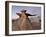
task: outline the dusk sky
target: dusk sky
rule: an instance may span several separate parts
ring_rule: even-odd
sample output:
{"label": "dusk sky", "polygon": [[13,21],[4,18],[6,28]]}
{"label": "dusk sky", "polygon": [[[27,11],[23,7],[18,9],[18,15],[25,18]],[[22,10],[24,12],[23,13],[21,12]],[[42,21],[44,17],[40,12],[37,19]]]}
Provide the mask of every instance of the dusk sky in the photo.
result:
{"label": "dusk sky", "polygon": [[27,13],[33,14],[37,14],[35,15],[40,16],[41,14],[41,7],[37,7],[27,6],[14,6],[16,5],[12,6],[12,18],[16,18],[17,16],[17,14],[15,14],[21,12],[21,10],[24,10],[22,9],[27,10]]}

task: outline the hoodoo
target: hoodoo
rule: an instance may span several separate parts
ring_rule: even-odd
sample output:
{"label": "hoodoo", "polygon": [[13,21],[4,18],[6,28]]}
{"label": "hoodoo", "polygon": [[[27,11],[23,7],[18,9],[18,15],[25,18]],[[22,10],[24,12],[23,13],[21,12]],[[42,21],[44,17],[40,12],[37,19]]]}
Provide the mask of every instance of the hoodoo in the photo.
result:
{"label": "hoodoo", "polygon": [[19,16],[19,20],[18,18],[16,23],[16,20],[14,24],[15,24],[14,30],[31,30],[32,28],[31,22],[28,17],[29,16],[34,16],[36,15],[32,15],[28,13],[25,12],[28,10],[22,10],[21,13],[15,13]]}

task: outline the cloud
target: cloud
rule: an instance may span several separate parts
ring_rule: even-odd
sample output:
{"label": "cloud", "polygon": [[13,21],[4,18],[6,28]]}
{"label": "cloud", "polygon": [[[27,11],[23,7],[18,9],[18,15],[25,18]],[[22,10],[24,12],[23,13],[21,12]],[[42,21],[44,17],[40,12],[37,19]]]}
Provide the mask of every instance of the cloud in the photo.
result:
{"label": "cloud", "polygon": [[20,18],[18,17],[20,16],[16,15],[11,19],[15,19]]}

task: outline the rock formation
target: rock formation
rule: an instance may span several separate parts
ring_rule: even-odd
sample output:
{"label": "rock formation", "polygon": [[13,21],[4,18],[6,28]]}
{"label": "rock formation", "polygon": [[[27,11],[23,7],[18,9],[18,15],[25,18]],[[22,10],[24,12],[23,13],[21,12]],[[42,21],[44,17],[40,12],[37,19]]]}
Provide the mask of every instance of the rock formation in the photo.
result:
{"label": "rock formation", "polygon": [[19,17],[20,18],[16,20],[13,24],[14,28],[13,26],[13,30],[32,30],[32,25],[30,19],[29,20],[28,16],[36,16],[34,15],[33,15],[26,13],[26,10],[22,10],[21,13],[16,13]]}

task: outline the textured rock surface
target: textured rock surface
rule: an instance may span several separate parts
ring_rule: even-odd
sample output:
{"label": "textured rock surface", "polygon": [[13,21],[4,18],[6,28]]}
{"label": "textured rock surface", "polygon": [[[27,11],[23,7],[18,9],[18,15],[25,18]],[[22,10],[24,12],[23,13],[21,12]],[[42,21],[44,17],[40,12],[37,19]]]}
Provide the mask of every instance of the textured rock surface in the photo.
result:
{"label": "textured rock surface", "polygon": [[12,29],[13,31],[24,30],[36,30],[41,29],[41,23],[35,22],[31,22],[31,20],[29,19],[24,20],[24,23],[22,19],[20,22],[20,19],[16,19],[12,24]]}

